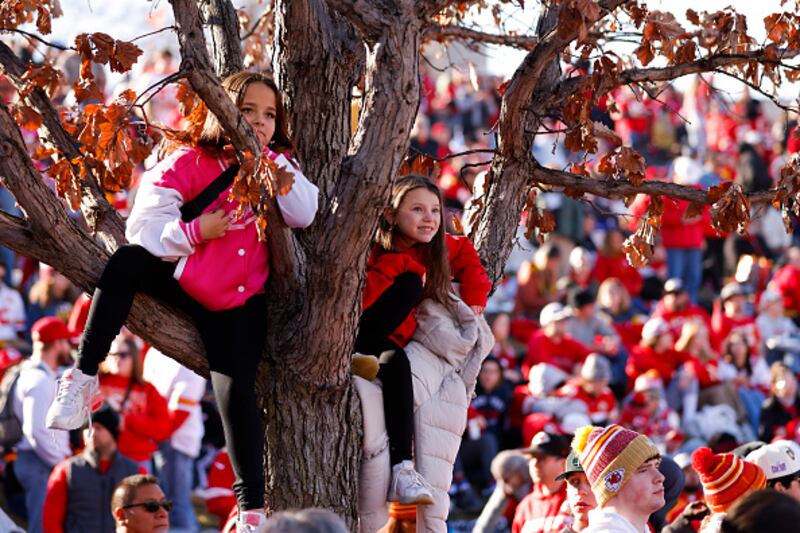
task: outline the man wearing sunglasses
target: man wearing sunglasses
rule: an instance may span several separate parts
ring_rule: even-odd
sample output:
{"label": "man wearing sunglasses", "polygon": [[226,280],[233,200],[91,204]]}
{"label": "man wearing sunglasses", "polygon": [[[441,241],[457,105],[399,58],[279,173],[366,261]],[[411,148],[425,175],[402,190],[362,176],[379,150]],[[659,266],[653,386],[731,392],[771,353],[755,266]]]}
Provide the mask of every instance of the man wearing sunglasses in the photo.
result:
{"label": "man wearing sunglasses", "polygon": [[166,533],[169,529],[169,512],[172,507],[172,503],[166,499],[156,477],[149,475],[135,475],[126,478],[121,481],[115,490],[111,502],[111,507],[116,523],[116,533]]}

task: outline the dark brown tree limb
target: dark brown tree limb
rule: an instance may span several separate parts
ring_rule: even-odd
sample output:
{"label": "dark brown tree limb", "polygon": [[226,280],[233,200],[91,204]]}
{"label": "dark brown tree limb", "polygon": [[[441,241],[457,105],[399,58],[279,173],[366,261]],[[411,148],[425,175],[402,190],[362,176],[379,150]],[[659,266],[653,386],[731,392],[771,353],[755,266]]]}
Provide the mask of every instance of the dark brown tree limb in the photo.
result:
{"label": "dark brown tree limb", "polygon": [[[100,240],[108,251],[112,251],[126,242],[124,224],[118,214],[108,202],[94,174],[87,168],[88,175],[82,185],[81,210],[89,228]],[[43,89],[37,87],[31,93],[28,99],[41,115],[43,120],[44,136],[69,159],[80,157],[79,145],[64,129],[57,111]],[[26,66],[5,43],[0,42],[0,62],[12,83],[19,89],[25,84],[21,79],[26,70]]]}
{"label": "dark brown tree limb", "polygon": [[239,33],[239,24],[237,12],[230,0],[199,0],[205,22],[210,27],[211,47],[211,54],[213,58],[215,72],[222,78],[239,71],[243,69],[243,62],[241,40]]}
{"label": "dark brown tree limb", "polygon": [[[260,150],[252,129],[222,87],[213,67],[207,49],[199,9],[194,0],[171,0],[177,28],[181,52],[181,69],[188,72],[188,79],[193,89],[203,100],[208,108],[217,118],[234,146],[240,154],[246,153],[259,154]],[[286,297],[300,293],[304,280],[300,273],[300,266],[303,253],[298,247],[291,232],[281,220],[277,203],[273,200],[268,211],[268,230],[271,253],[271,268],[276,285],[277,295]]]}
{"label": "dark brown tree limb", "polygon": [[425,38],[432,40],[441,41],[459,40],[474,43],[489,44],[513,47],[529,50],[535,46],[538,41],[538,37],[523,35],[512,35],[494,34],[458,25],[445,25],[433,24],[425,30]]}
{"label": "dark brown tree limb", "polygon": [[394,3],[381,0],[326,0],[327,4],[348,20],[358,31],[367,43],[373,43],[378,40],[387,28],[393,23],[398,22],[398,11],[410,8],[407,1],[401,1]]}

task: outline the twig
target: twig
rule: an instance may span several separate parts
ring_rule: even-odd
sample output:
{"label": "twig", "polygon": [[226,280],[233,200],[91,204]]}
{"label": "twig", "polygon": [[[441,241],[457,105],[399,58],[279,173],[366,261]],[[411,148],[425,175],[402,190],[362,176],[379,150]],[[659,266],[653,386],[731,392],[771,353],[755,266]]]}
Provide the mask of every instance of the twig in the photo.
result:
{"label": "twig", "polygon": [[40,36],[24,30],[16,29],[6,30],[13,32],[21,34],[37,41],[47,46],[58,49],[62,51],[71,50],[75,50],[75,47],[67,47],[48,41]]}
{"label": "twig", "polygon": [[178,29],[173,25],[170,25],[154,31],[138,36],[130,40],[131,44],[132,43],[140,39],[147,37],[169,30],[174,30]]}
{"label": "twig", "polygon": [[267,8],[264,12],[255,22],[249,31],[242,36],[241,38],[242,42],[252,36],[261,24],[264,19],[272,13],[271,8]]}
{"label": "twig", "polygon": [[[178,71],[161,79],[150,86],[140,93],[135,100],[131,104],[128,109],[129,110],[135,106],[144,106],[165,86],[173,82],[186,77],[187,73],[183,70],[178,70]],[[150,95],[142,102],[138,102],[144,95],[154,90],[154,92]]]}

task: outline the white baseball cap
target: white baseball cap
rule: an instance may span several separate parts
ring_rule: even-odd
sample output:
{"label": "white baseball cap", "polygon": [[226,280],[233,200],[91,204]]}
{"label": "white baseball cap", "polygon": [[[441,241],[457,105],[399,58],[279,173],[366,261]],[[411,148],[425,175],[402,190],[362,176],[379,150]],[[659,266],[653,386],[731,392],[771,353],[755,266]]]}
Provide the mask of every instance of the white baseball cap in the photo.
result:
{"label": "white baseball cap", "polygon": [[746,456],[746,460],[756,464],[761,468],[765,475],[767,480],[770,480],[800,473],[800,455],[796,447],[789,441],[778,440],[755,450]]}
{"label": "white baseball cap", "polygon": [[548,304],[541,310],[539,320],[541,326],[544,327],[551,323],[569,318],[570,314],[561,303],[553,302]]}

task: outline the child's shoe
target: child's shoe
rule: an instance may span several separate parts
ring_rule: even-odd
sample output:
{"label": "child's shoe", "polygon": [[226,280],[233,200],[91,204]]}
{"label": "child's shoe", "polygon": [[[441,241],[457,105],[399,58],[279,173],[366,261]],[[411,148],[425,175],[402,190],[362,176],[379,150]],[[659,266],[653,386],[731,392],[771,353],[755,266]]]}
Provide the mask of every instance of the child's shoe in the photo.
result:
{"label": "child's shoe", "polygon": [[358,353],[353,353],[351,361],[351,372],[355,375],[359,376],[369,381],[372,381],[376,378],[379,371],[379,362],[377,357],[370,355],[366,355]]}
{"label": "child's shoe", "polygon": [[236,528],[236,533],[262,533],[265,528],[267,518],[263,511],[247,511],[239,513]]}
{"label": "child's shoe", "polygon": [[46,420],[47,427],[51,429],[70,430],[79,429],[84,425],[92,410],[100,405],[99,377],[85,374],[77,368],[72,368],[67,370],[59,380],[55,399],[48,409]]}
{"label": "child's shoe", "polygon": [[413,462],[409,460],[405,460],[398,464],[393,466],[392,477],[388,501],[404,504],[429,505],[433,503],[433,489],[422,476],[414,468]]}

